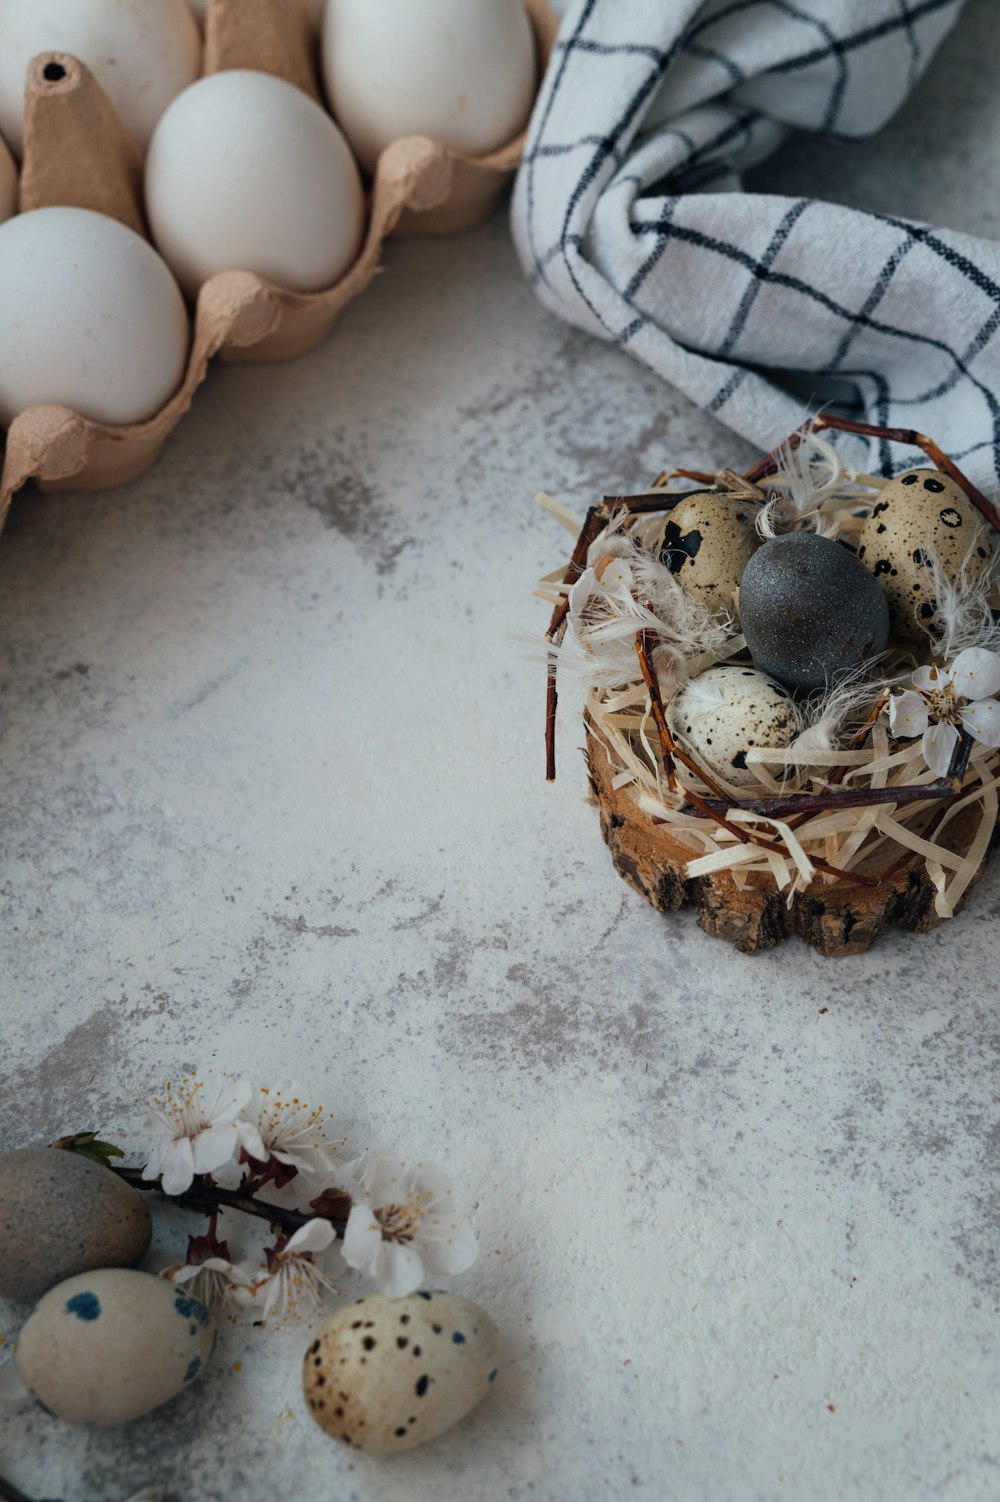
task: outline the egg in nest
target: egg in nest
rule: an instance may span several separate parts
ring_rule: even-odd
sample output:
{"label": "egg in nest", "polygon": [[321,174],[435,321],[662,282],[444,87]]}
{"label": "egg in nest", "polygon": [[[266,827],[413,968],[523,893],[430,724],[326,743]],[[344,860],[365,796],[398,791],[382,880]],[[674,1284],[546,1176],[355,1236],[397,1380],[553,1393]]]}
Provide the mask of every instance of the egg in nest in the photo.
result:
{"label": "egg in nest", "polygon": [[936,591],[934,562],[945,577],[972,587],[982,582],[991,565],[992,550],[984,524],[957,482],[937,470],[920,468],[902,474],[884,486],[858,538],[857,558],[871,571],[887,599],[893,638],[914,641],[941,636],[943,628]]}
{"label": "egg in nest", "polygon": [[[755,668],[729,665],[713,667],[694,677],[678,694],[670,707],[671,730],[682,738],[696,759],[708,770],[730,784],[741,787],[756,785],[760,779],[756,770],[747,763],[748,752],[754,749],[786,749],[803,729],[801,713],[787,690]],[[772,771],[780,777],[780,768],[772,766]]]}
{"label": "egg in nest", "polygon": [[694,492],[683,499],[666,515],[641,524],[635,531],[640,543],[671,572],[684,592],[700,600],[714,613],[726,612],[735,619],[737,612],[735,599],[744,569],[761,541],[754,530],[754,507],[748,502],[710,492]]}

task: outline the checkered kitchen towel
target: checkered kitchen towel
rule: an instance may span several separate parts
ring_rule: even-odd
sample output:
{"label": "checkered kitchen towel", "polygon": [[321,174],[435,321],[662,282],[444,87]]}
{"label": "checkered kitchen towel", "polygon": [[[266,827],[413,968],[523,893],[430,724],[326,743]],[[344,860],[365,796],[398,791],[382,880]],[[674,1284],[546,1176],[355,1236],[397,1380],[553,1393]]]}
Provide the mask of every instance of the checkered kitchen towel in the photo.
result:
{"label": "checkered kitchen towel", "polygon": [[[1000,476],[1000,246],[971,236],[822,202],[742,192],[740,173],[773,151],[792,127],[852,139],[876,131],[899,106],[961,10],[962,0],[576,0],[566,15],[534,115],[513,204],[514,235],[526,271],[544,304],[572,322],[625,348],[739,433],[768,448],[800,423],[806,401],[838,400],[839,409],[876,424],[916,428],[934,437],[982,485],[995,489]],[[860,462],[887,473],[913,463],[913,454],[873,442]]]}

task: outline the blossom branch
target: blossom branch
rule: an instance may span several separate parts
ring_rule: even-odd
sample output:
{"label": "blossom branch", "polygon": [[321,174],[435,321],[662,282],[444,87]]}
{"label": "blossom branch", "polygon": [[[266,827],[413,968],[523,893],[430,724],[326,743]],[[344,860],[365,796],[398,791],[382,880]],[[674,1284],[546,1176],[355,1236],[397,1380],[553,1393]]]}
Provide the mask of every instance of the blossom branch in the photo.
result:
{"label": "blossom branch", "polygon": [[223,1210],[234,1210],[266,1221],[289,1237],[313,1220],[324,1219],[331,1224],[339,1237],[343,1238],[352,1201],[348,1194],[326,1192],[313,1202],[319,1208],[304,1212],[259,1200],[242,1189],[231,1190],[210,1182],[197,1181],[186,1191],[178,1195],[165,1195],[160,1180],[144,1180],[140,1168],[108,1163],[110,1170],[133,1187],[142,1191],[158,1191],[167,1199],[187,1209],[207,1215]]}

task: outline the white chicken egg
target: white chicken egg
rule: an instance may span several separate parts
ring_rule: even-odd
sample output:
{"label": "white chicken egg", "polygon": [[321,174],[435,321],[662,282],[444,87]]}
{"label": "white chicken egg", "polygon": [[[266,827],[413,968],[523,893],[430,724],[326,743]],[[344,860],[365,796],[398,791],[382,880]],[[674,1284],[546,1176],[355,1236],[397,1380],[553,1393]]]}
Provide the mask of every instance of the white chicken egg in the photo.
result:
{"label": "white chicken egg", "polygon": [[0,137],[0,223],[16,213],[18,190],[18,177],[15,163],[4,141]]}
{"label": "white chicken egg", "polygon": [[364,196],[357,166],[339,129],[317,104],[296,87],[267,73],[232,69],[201,79],[176,99],[163,116],[151,142],[146,165],[146,204],[154,241],[191,298],[211,275],[227,270],[249,271],[296,292],[315,292],[335,283],[358,253],[364,224]]}
{"label": "white chicken egg", "polygon": [[155,413],[175,391],[183,377],[189,342],[189,325],[183,298],[167,266],[143,238],[114,219],[76,207],[49,207],[14,216],[0,227],[0,425],[6,426],[20,413],[37,404],[63,404],[92,420],[115,425],[142,421]]}
{"label": "white chicken egg", "polygon": [[335,115],[363,165],[371,172],[381,151],[396,138],[417,134],[429,136],[469,155],[483,155],[509,142],[526,122],[532,104],[536,80],[535,40],[521,0],[334,0],[327,0],[321,52],[326,88]]}
{"label": "white chicken egg", "polygon": [[0,128],[18,154],[22,149],[23,108],[26,72],[31,59],[43,51],[65,51],[80,59],[96,76],[130,133],[144,149],[166,104],[199,75],[201,59],[200,33],[184,0],[127,0],[4,0],[0,9]]}

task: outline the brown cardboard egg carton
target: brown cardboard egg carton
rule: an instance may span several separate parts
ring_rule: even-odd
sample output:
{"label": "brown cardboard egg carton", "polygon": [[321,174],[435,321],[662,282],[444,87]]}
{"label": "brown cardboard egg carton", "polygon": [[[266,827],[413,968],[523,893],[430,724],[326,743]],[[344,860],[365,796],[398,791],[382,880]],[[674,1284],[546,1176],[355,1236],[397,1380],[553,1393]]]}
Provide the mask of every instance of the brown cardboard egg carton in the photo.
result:
{"label": "brown cardboard egg carton", "polygon": [[[356,261],[334,286],[312,295],[292,292],[245,271],[216,274],[199,289],[186,374],[179,389],[158,413],[141,423],[118,427],[94,422],[61,405],[36,406],[19,415],[10,426],[0,485],[0,527],[15,492],[31,479],[44,490],[99,489],[127,482],[149,467],[189,406],[212,358],[247,361],[281,361],[319,345],[349,302],[364,290],[378,272],[383,243],[390,234],[446,234],[472,226],[491,212],[522,156],[525,131],[486,157],[468,157],[426,137],[410,136],[392,143],[381,155],[369,193],[367,231]],[[33,59],[26,86],[24,150],[19,187],[20,211],[65,204],[99,210],[147,236],[140,156],[99,84],[83,64],[67,54],[49,53]],[[249,67],[284,77],[321,102],[317,41],[301,0],[209,0],[202,73]],[[540,78],[559,24],[545,0],[523,0],[534,30]]]}

